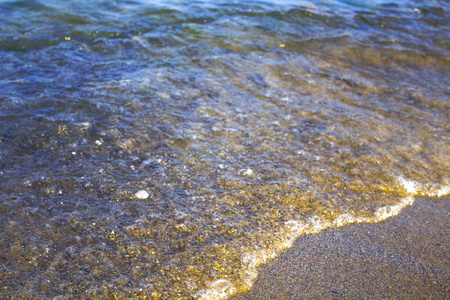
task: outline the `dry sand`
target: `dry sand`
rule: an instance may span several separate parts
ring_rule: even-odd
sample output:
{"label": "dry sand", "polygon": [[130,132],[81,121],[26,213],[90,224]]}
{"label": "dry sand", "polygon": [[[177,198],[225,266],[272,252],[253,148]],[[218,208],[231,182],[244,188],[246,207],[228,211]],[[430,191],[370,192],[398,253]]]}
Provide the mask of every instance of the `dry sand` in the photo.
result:
{"label": "dry sand", "polygon": [[417,198],[413,205],[404,209],[399,215],[377,224],[354,224],[335,229],[329,229],[315,235],[303,236],[298,239],[292,248],[285,252],[277,259],[259,269],[259,275],[252,289],[248,293],[235,295],[232,300],[255,299],[450,299],[450,197],[445,198]]}

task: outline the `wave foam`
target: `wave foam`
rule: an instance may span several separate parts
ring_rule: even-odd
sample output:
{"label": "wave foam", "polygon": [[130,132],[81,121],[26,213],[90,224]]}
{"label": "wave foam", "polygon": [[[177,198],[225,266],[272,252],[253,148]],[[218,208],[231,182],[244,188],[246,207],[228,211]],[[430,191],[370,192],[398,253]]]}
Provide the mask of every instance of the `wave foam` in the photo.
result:
{"label": "wave foam", "polygon": [[[372,217],[363,217],[349,213],[345,213],[338,216],[331,222],[324,219],[318,216],[311,217],[305,221],[291,220],[285,222],[285,226],[283,232],[283,240],[277,244],[276,249],[262,249],[249,253],[243,254],[243,268],[246,268],[244,281],[246,288],[250,289],[257,276],[257,267],[262,264],[275,257],[284,250],[290,248],[299,236],[317,233],[329,227],[339,227],[354,223],[376,223],[382,221],[399,214],[402,209],[413,204],[415,200],[413,196],[425,196],[432,197],[450,195],[450,186],[424,185],[399,177],[398,181],[403,187],[409,196],[401,199],[399,203],[395,205],[389,205],[378,208]],[[196,296],[201,300],[219,300],[227,298],[234,294],[237,290],[231,282],[223,279],[211,282],[208,289],[200,291]]]}

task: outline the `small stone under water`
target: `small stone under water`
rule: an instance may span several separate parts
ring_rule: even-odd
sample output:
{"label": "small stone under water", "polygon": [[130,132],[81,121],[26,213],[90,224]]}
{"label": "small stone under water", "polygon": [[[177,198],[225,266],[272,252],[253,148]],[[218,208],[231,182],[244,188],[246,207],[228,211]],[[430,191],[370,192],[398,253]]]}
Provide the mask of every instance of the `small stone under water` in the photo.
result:
{"label": "small stone under water", "polygon": [[135,192],[135,196],[139,199],[147,199],[149,197],[149,193],[148,192],[144,190],[142,190],[138,191],[136,194]]}

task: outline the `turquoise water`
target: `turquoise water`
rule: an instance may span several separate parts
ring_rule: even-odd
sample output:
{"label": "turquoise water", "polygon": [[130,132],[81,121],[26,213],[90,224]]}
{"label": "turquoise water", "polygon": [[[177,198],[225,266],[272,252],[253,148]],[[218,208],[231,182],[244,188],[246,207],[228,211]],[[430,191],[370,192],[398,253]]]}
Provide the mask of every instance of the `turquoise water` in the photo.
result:
{"label": "turquoise water", "polygon": [[290,246],[295,236],[353,222],[376,222],[397,213],[417,195],[437,196],[448,194],[450,141],[449,102],[449,59],[450,5],[444,1],[73,1],[0,1],[0,298],[57,298],[68,299],[151,298],[160,299],[223,298],[249,288],[256,275],[254,268]]}

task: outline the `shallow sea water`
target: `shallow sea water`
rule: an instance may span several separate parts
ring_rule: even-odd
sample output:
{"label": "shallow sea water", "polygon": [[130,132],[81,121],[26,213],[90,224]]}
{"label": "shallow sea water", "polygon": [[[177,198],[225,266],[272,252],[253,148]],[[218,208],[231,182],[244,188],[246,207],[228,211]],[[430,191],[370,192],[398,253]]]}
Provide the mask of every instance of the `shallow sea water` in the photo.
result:
{"label": "shallow sea water", "polygon": [[135,1],[32,1],[0,0],[0,298],[115,299],[220,299],[249,288],[256,275],[256,266],[277,255],[300,235],[354,222],[376,222],[398,213],[403,207],[412,203],[415,195],[437,196],[449,194],[450,145],[449,98],[450,4],[446,1]]}

